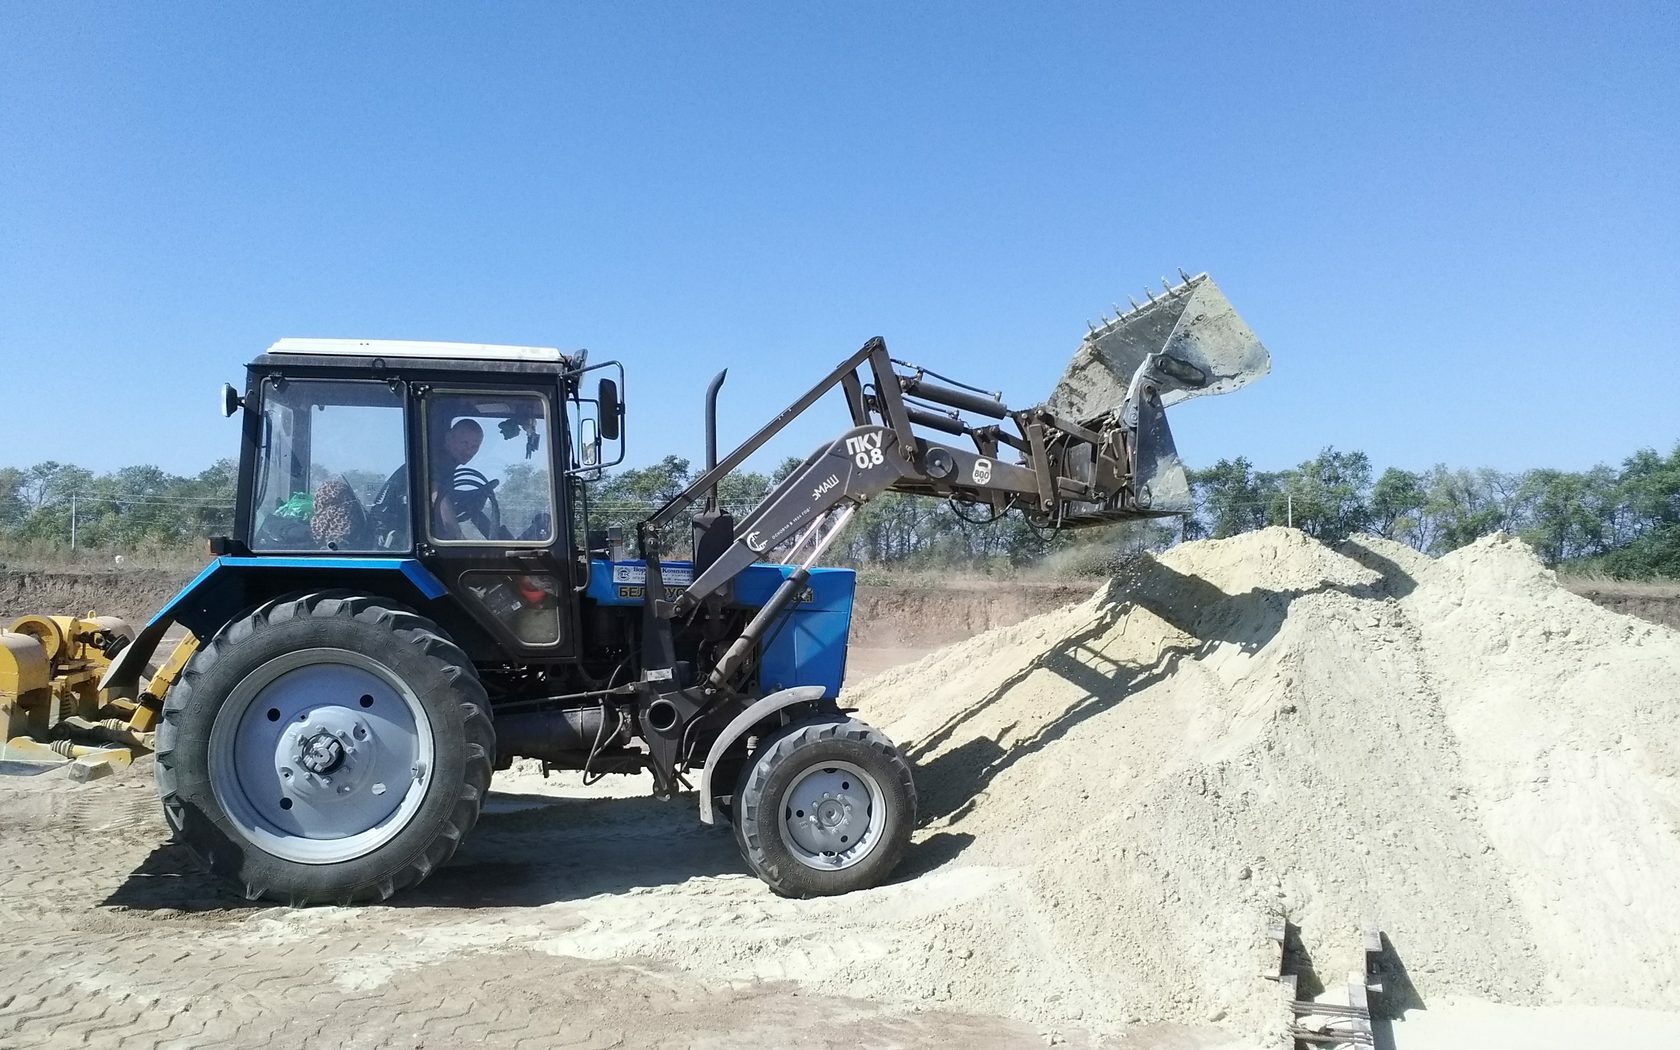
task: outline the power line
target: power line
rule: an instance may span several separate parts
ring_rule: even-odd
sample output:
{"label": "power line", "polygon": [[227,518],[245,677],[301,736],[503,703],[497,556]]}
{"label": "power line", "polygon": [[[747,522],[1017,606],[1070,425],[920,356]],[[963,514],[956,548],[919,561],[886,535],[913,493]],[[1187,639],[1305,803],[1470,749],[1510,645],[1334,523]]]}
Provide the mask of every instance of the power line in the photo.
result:
{"label": "power line", "polygon": [[56,497],[56,501],[73,500],[84,502],[116,502],[142,504],[206,506],[231,508],[235,505],[231,502],[225,502],[231,497],[194,497],[147,493],[123,493],[109,494],[87,493],[72,493]]}

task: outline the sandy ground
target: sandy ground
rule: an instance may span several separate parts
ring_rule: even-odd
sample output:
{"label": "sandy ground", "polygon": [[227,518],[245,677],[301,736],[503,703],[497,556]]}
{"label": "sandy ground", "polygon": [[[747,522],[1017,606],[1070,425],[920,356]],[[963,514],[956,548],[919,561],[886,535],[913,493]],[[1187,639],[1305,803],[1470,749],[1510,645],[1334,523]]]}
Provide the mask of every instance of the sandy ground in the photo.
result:
{"label": "sandy ground", "polygon": [[[834,901],[796,902],[776,898],[745,871],[727,832],[698,825],[691,797],[662,804],[642,794],[647,785],[627,777],[585,790],[575,780],[501,773],[482,821],[452,862],[391,906],[294,910],[247,903],[195,869],[184,851],[169,844],[144,763],[127,777],[79,786],[56,775],[0,779],[0,955],[0,1050],[89,1046],[147,1047],[336,1045],[346,1047],[502,1046],[914,1048],[1120,1047],[1154,1050],[1236,1050],[1220,1033],[1144,1026],[1112,1038],[967,1013],[915,995],[866,1001],[827,993],[822,975],[840,967],[865,967],[898,945],[856,936],[856,920],[876,909],[939,908],[951,889],[936,851],[916,849],[895,884]],[[653,960],[637,946],[732,929],[781,946],[774,956],[721,974]]]}
{"label": "sandy ground", "polygon": [[1510,1007],[1478,1000],[1440,1002],[1428,1009],[1411,1011],[1404,1020],[1386,1026],[1398,1050],[1464,1050],[1468,1048],[1520,1048],[1524,1050],[1579,1050],[1590,1047],[1656,1050],[1680,1046],[1680,1014],[1643,1010],[1587,1007]]}
{"label": "sandy ground", "polygon": [[167,839],[144,770],[132,777],[78,788],[53,776],[0,781],[0,918],[9,932],[0,942],[0,1048],[80,1046],[300,1046],[321,1041],[344,1047],[501,1046],[942,1046],[951,1035],[978,1047],[1043,1046],[1044,1033],[1005,1020],[828,996],[799,984],[798,958],[790,958],[786,973],[748,980],[714,980],[614,948],[624,930],[722,920],[741,907],[775,908],[755,879],[742,874],[729,837],[699,828],[682,802],[667,806],[644,798],[567,796],[535,781],[495,793],[491,808],[455,861],[395,907],[290,909],[250,905],[199,873]]}
{"label": "sandy ground", "polygon": [[[829,995],[809,976],[845,946],[810,935],[774,971],[726,980],[637,956],[632,945],[649,931],[741,926],[762,937],[765,925],[799,931],[813,905],[777,900],[742,870],[728,837],[692,823],[689,799],[666,804],[630,794],[641,785],[621,780],[605,793],[528,775],[503,776],[482,822],[452,863],[395,906],[295,910],[248,904],[193,870],[184,853],[166,843],[145,768],[128,778],[79,787],[53,776],[0,779],[0,911],[0,1050],[86,1046],[179,1048],[332,1045],[350,1048],[478,1046],[916,1048],[1112,1047],[1121,1050],[1234,1050],[1243,1045],[1213,1032],[1142,1025],[1108,1038],[950,1010],[928,1002],[874,1002]],[[1661,1048],[1680,1046],[1680,1015],[1650,1011],[1580,1008],[1518,1008],[1464,1000],[1432,1002],[1379,1032],[1394,1050]],[[913,854],[905,880],[844,901],[854,911],[948,893],[935,858]],[[894,948],[852,944],[846,965],[867,966],[870,953]]]}

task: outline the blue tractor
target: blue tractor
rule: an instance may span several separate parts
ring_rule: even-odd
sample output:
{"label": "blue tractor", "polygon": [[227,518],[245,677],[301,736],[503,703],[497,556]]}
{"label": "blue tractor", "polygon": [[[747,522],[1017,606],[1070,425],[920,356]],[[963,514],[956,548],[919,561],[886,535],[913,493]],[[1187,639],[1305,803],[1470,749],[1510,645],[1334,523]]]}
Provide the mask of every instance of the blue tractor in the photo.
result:
{"label": "blue tractor", "polygon": [[[380,900],[417,883],[449,858],[476,822],[494,771],[521,757],[586,774],[648,773],[660,798],[693,788],[701,822],[730,821],[746,864],[778,893],[803,898],[877,885],[899,862],[917,818],[913,770],[895,744],[841,706],[854,573],[816,565],[857,507],[887,490],[946,498],[964,515],[1019,513],[1049,529],[1184,512],[1189,493],[1162,410],[1176,399],[1231,389],[1266,371],[1268,358],[1205,275],[1187,281],[1088,335],[1051,400],[1029,409],[893,359],[872,339],[733,452],[716,456],[716,380],[707,398],[708,468],[682,493],[625,531],[598,528],[590,484],[623,456],[622,369],[551,348],[346,340],[281,340],[250,364],[243,391],[224,388],[224,411],[241,419],[240,481],[232,535],[211,539],[214,560],[117,652],[100,688],[158,714],[155,775],[169,826],[199,860],[249,896],[299,904]],[[740,521],[718,507],[716,484],[830,390],[844,397],[852,425],[811,454]],[[144,674],[166,637],[178,640],[158,674]]]}

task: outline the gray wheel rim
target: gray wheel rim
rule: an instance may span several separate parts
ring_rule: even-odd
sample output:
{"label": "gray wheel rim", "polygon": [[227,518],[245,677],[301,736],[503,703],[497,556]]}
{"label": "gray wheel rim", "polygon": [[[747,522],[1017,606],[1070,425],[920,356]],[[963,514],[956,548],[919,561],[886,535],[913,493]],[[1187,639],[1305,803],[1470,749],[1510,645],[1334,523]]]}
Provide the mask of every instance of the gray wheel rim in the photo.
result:
{"label": "gray wheel rim", "polygon": [[214,718],[209,745],[209,772],[214,797],[240,834],[264,851],[286,860],[311,864],[340,863],[370,854],[398,834],[419,809],[434,760],[433,730],[418,697],[388,667],[360,653],[333,647],[291,652],[262,664],[235,687]]}
{"label": "gray wheel rim", "polygon": [[819,871],[841,870],[858,864],[874,850],[881,839],[886,817],[886,804],[878,783],[872,775],[853,763],[835,760],[810,767],[792,781],[782,795],[779,821],[782,841],[801,864]]}

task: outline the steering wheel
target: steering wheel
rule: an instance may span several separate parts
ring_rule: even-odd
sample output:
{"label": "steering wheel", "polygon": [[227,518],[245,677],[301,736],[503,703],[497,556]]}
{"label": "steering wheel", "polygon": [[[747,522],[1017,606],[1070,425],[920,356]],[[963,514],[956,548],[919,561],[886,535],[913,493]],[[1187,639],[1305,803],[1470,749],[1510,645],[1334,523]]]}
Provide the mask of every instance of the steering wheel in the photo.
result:
{"label": "steering wheel", "polygon": [[501,537],[501,514],[495,491],[500,479],[492,480],[477,470],[464,466],[456,467],[451,481],[450,498],[457,522],[471,521],[486,539]]}
{"label": "steering wheel", "polygon": [[375,535],[375,542],[384,550],[405,543],[408,530],[408,470],[405,463],[394,471],[380,488],[372,504],[368,507],[367,516]]}

